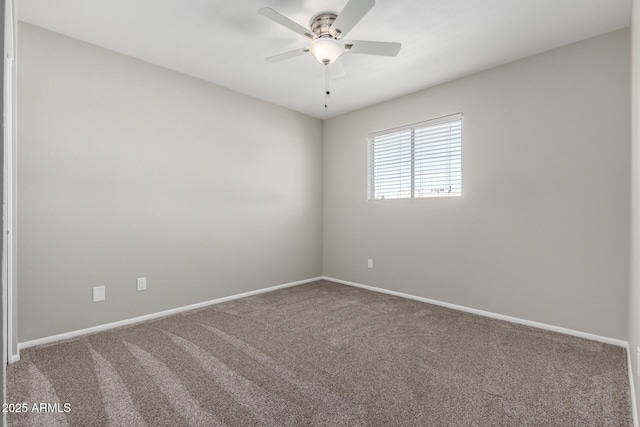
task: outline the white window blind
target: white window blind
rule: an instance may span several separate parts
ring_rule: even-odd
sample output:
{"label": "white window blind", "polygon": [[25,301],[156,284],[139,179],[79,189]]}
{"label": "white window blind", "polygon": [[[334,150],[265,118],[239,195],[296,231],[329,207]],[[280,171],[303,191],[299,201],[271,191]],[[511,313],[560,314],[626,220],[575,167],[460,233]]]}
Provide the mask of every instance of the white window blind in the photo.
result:
{"label": "white window blind", "polygon": [[461,153],[462,131],[462,114],[460,113],[403,127],[370,134],[368,138],[368,173],[368,200],[385,199],[459,196],[461,192]]}

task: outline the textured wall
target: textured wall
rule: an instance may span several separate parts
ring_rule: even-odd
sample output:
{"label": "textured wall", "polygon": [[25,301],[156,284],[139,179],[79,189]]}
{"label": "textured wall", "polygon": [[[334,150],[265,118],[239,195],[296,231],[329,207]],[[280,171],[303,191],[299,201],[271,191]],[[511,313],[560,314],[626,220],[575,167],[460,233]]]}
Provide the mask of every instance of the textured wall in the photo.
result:
{"label": "textured wall", "polygon": [[[319,120],[238,93],[23,23],[20,23],[18,188],[19,338],[20,342],[321,275],[322,129]],[[106,285],[106,302],[92,303],[92,286]],[[148,277],[148,291],[136,292],[136,277]]]}
{"label": "textured wall", "polygon": [[[618,339],[626,339],[629,215],[630,129],[629,31],[621,30],[541,54],[329,120],[324,122],[324,275]],[[368,133],[459,112],[463,112],[463,195],[458,198],[375,201],[366,201],[366,137]],[[367,258],[374,259],[374,269],[367,269]]]}

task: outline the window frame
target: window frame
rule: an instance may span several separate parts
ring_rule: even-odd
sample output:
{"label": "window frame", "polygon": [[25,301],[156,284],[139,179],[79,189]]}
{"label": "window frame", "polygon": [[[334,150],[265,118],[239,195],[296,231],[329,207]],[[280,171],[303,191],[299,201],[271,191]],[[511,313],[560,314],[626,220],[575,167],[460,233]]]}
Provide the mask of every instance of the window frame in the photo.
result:
{"label": "window frame", "polygon": [[[462,153],[463,113],[461,112],[419,122],[388,129],[369,133],[367,136],[367,185],[366,193],[367,201],[402,200],[431,199],[434,198],[452,198],[461,197],[463,184],[462,175]],[[448,123],[453,123],[460,122],[460,146],[459,150],[460,164],[459,192],[453,193],[439,193],[431,195],[415,196],[416,178],[415,137],[416,130],[420,130]],[[396,133],[405,131],[410,131],[411,168],[410,173],[410,197],[375,198],[375,162],[373,146],[375,138]]]}

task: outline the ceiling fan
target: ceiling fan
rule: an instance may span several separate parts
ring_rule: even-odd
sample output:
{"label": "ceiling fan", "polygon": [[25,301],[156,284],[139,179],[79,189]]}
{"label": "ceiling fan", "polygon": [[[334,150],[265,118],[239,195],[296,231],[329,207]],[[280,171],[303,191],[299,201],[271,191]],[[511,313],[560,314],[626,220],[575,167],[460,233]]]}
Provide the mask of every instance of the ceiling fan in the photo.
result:
{"label": "ceiling fan", "polygon": [[270,62],[277,62],[307,53],[311,53],[320,63],[328,67],[330,76],[335,79],[345,76],[345,70],[339,58],[345,53],[365,54],[387,56],[396,56],[401,48],[401,43],[351,40],[345,41],[341,40],[364,16],[375,4],[375,0],[350,0],[340,13],[328,12],[321,12],[312,17],[308,29],[270,8],[265,7],[258,10],[259,14],[311,40],[308,46],[266,58]]}

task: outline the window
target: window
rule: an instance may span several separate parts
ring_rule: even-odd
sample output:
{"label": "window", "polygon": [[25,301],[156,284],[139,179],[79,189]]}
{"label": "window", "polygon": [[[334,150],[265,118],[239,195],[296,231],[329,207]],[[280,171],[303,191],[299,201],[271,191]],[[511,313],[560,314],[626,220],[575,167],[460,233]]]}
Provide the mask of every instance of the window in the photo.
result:
{"label": "window", "polygon": [[388,199],[459,196],[461,192],[461,160],[462,114],[460,113],[403,127],[370,134],[368,138],[368,173],[368,200]]}

